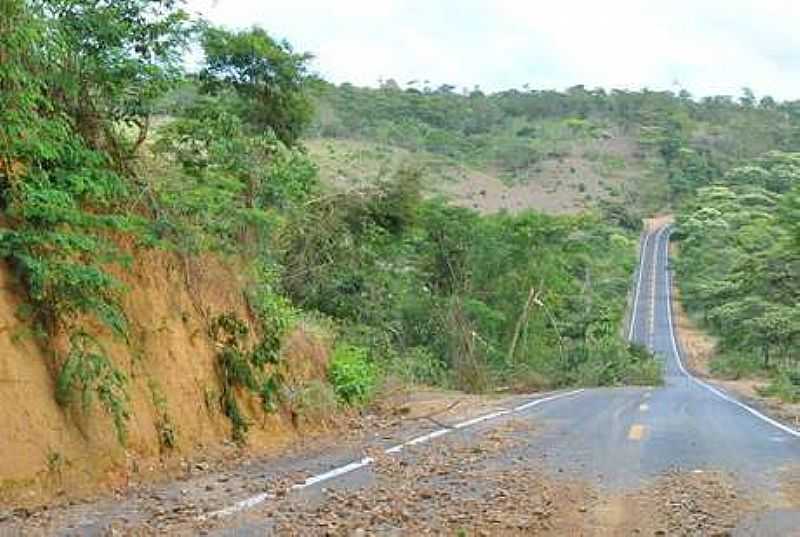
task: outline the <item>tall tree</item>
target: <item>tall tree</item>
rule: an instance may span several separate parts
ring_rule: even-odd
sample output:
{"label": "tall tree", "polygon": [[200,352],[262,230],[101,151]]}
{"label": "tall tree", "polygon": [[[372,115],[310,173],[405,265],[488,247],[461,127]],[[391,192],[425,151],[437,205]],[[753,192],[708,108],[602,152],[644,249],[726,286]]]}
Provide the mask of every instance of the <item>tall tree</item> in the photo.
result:
{"label": "tall tree", "polygon": [[288,42],[275,40],[265,30],[258,28],[236,32],[210,26],[203,31],[202,42],[206,62],[201,74],[205,90],[214,94],[232,88],[243,100],[247,118],[255,127],[272,130],[286,145],[294,145],[312,117],[313,109],[307,90],[309,84],[314,78],[310,72],[308,64],[313,55],[306,53],[296,53]]}
{"label": "tall tree", "polygon": [[[192,35],[192,24],[187,13],[181,8],[182,0],[34,0],[33,6],[48,22],[48,44],[44,49],[50,66],[42,75],[54,100],[72,119],[87,143],[93,147],[107,151],[121,167],[145,139],[154,103],[182,77],[182,55]],[[121,127],[135,128],[138,132],[131,141]]]}

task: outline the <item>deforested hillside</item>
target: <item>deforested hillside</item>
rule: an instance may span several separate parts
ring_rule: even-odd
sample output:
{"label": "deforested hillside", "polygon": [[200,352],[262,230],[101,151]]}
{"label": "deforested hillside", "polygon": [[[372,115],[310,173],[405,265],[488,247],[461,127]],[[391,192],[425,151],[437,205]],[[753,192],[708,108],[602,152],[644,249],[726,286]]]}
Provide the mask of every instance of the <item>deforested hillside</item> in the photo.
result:
{"label": "deforested hillside", "polygon": [[779,103],[767,96],[757,100],[747,88],[741,97],[717,96],[695,100],[686,92],[604,90],[575,86],[563,92],[544,90],[516,90],[487,94],[478,89],[462,90],[446,85],[434,88],[413,82],[403,87],[391,79],[374,88],[323,84],[316,89],[317,115],[308,131],[310,152],[322,163],[323,178],[361,180],[382,175],[398,162],[412,162],[429,170],[428,189],[443,193],[460,204],[484,211],[534,209],[555,213],[578,212],[611,203],[647,213],[665,209],[678,198],[691,192],[697,182],[709,182],[740,160],[774,149],[787,149],[797,145],[799,105],[793,102]]}
{"label": "deforested hillside", "polygon": [[[178,2],[155,0],[7,0],[0,2],[0,321],[0,453],[0,501],[40,503],[52,496],[128,485],[222,448],[262,450],[291,441],[341,415],[362,412],[389,386],[427,386],[481,393],[660,382],[661,366],[648,351],[622,338],[643,216],[675,205],[686,207],[680,225],[706,221],[706,205],[723,201],[758,207],[759,228],[742,225],[749,240],[724,235],[744,260],[735,274],[714,267],[738,293],[748,290],[737,279],[765,253],[753,243],[775,230],[775,244],[792,245],[791,187],[772,188],[795,157],[777,155],[767,171],[742,172],[739,160],[798,146],[800,106],[767,99],[712,97],[697,100],[670,92],[573,89],[484,92],[385,83],[374,89],[321,82],[310,67],[311,56],[260,28],[234,31],[193,18]],[[784,349],[796,334],[770,340],[773,306],[787,306],[759,285],[766,319],[734,348]],[[686,285],[704,299],[723,300],[685,263]],[[767,182],[759,191],[714,188],[721,177]],[[689,224],[683,234],[697,244],[710,239]],[[184,60],[193,49],[203,53],[190,72]],[[730,233],[734,223],[708,217]]]}

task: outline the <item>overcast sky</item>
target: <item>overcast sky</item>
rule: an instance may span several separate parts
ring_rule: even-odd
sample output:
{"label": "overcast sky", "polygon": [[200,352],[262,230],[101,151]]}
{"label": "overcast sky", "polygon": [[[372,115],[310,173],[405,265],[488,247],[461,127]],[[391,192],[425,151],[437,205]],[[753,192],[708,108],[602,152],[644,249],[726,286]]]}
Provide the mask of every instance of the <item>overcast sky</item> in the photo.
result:
{"label": "overcast sky", "polygon": [[259,24],[274,36],[288,39],[296,49],[315,54],[314,68],[327,80],[373,86],[381,79],[393,78],[402,84],[411,80],[429,80],[433,86],[443,83],[470,88],[476,85],[488,91],[522,87],[563,89],[576,84],[609,88],[687,89],[695,96],[715,94],[740,95],[742,86],[750,86],[758,97],[768,94],[780,99],[800,99],[800,0],[361,0],[189,0],[189,7],[215,23],[236,29]]}

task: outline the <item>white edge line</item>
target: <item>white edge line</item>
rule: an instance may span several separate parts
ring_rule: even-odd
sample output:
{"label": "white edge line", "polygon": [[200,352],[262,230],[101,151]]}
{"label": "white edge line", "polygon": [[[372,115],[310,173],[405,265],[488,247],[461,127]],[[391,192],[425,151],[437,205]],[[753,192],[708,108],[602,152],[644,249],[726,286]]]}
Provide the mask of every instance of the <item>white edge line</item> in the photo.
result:
{"label": "white edge line", "polygon": [[[792,436],[800,438],[800,431],[796,430],[781,423],[767,416],[755,409],[723,393],[718,389],[695,377],[685,368],[676,341],[675,333],[673,325],[671,286],[671,273],[667,268],[665,281],[666,289],[668,316],[668,323],[670,334],[670,339],[675,357],[680,370],[688,378],[697,384],[705,388],[719,397],[741,408],[756,417]],[[665,244],[665,250],[669,246],[669,232]],[[669,258],[667,251],[667,259]]]}
{"label": "white edge line", "polygon": [[210,518],[216,518],[228,516],[240,511],[248,509],[257,505],[275,496],[268,493],[261,493],[248,498],[247,498],[232,505],[226,508],[198,517],[201,521]]}
{"label": "white edge line", "polygon": [[460,429],[467,428],[474,425],[511,413],[513,411],[507,410],[502,410],[496,412],[474,418],[457,424],[452,427],[454,429]]}
{"label": "white edge line", "polygon": [[310,477],[300,484],[296,484],[291,488],[296,489],[302,489],[356,470],[372,464],[375,460],[370,457],[364,457],[362,459],[334,469],[325,473]]}
{"label": "white edge line", "polygon": [[[424,443],[453,431],[462,429],[506,415],[523,411],[541,404],[581,393],[584,389],[569,391],[542,398],[517,406],[510,410],[505,409],[464,421],[454,425],[450,428],[439,429],[407,441],[384,450],[386,454],[398,453],[407,447]],[[375,461],[370,457],[365,457],[359,460],[318,475],[307,478],[304,482],[293,485],[293,489],[297,490],[305,488],[351,472],[370,465]],[[253,507],[275,496],[267,493],[261,493],[236,503],[226,508],[198,517],[201,520],[228,516]]]}
{"label": "white edge line", "polygon": [[644,263],[647,247],[650,237],[650,233],[645,232],[645,237],[641,247],[639,268],[638,273],[638,278],[634,295],[633,307],[629,327],[628,341],[632,342],[635,330],[638,306],[644,268]]}

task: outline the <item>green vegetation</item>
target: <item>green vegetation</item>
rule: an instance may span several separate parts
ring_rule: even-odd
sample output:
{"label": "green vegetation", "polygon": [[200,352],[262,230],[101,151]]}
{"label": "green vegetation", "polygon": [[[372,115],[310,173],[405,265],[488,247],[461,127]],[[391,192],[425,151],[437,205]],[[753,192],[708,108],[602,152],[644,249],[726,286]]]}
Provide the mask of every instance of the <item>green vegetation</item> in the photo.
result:
{"label": "green vegetation", "polygon": [[[792,150],[800,141],[800,102],[777,102],[767,96],[756,103],[748,89],[740,100],[722,95],[695,100],[686,92],[604,90],[575,86],[564,92],[545,90],[510,90],[489,95],[477,90],[457,92],[451,85],[434,88],[412,85],[402,88],[391,79],[376,89],[319,84],[315,95],[319,111],[308,132],[315,137],[366,140],[409,150],[421,155],[432,154],[445,159],[497,173],[511,181],[526,180],[546,161],[561,161],[566,157],[579,157],[598,163],[598,170],[604,177],[631,167],[638,176],[622,193],[621,203],[649,213],[691,194],[698,185],[709,183],[740,160],[755,157],[769,150]],[[616,140],[630,140],[640,148],[632,154],[608,153],[603,144]]]}
{"label": "green vegetation", "polygon": [[[301,62],[305,60],[256,32],[251,38],[260,42],[261,62],[293,62],[298,72],[282,71],[279,77],[230,80],[218,74],[242,68],[236,55],[225,51],[242,37],[201,26],[212,60],[202,75],[208,95],[195,95],[180,114],[153,137],[149,118],[171,88],[185,88],[182,55],[197,29],[177,2],[156,0],[90,1],[8,1],[0,6],[0,38],[4,44],[0,66],[0,192],[3,211],[0,251],[26,287],[31,320],[52,352],[57,376],[57,401],[67,406],[78,392],[85,409],[95,395],[112,419],[120,442],[124,442],[129,414],[126,375],[98,341],[106,332],[128,344],[130,336],[121,298],[127,289],[112,274],[112,266],[125,270],[131,259],[120,244],[133,240],[141,245],[171,250],[184,257],[211,252],[243,258],[251,277],[246,292],[259,325],[251,328],[233,318],[209,319],[209,334],[223,341],[219,359],[222,410],[232,419],[234,437],[241,440],[248,424],[237,407],[235,391],[245,389],[258,393],[266,411],[276,407],[279,378],[268,372],[277,360],[280,339],[291,323],[295,312],[273,287],[275,278],[266,245],[280,209],[305,199],[315,181],[315,167],[301,152],[282,143],[277,135],[291,139],[291,130],[280,130],[287,116],[295,129],[303,129],[302,115],[280,115],[293,106],[303,110]],[[278,112],[259,106],[270,91],[281,91],[287,100]],[[166,423],[160,438],[164,445],[175,444]],[[260,109],[257,126],[240,112]],[[67,340],[66,350],[57,342]]]}
{"label": "green vegetation", "polygon": [[359,405],[369,400],[376,387],[376,374],[374,366],[365,348],[343,344],[336,347],[329,367],[329,377],[335,393],[343,402],[349,405]]}
{"label": "green vegetation", "polygon": [[[228,416],[235,441],[244,441],[251,422],[241,398],[259,399],[263,413],[289,407],[294,412],[323,415],[333,402],[364,405],[386,377],[481,392],[502,385],[521,389],[659,382],[659,365],[642,349],[628,346],[619,335],[635,259],[641,215],[675,202],[683,207],[679,221],[684,257],[679,267],[688,305],[724,338],[721,367],[753,360],[775,372],[775,391],[796,394],[800,192],[797,185],[800,104],[715,97],[695,101],[684,93],[604,90],[457,92],[452,87],[403,89],[391,80],[374,89],[331,85],[310,75],[307,55],[260,29],[233,32],[191,19],[173,0],[7,0],[0,8],[0,157],[0,253],[24,284],[30,320],[51,352],[59,404],[100,402],[124,442],[128,417],[128,375],[100,341],[134,344],[122,303],[127,290],[121,279],[136,249],[162,249],[185,261],[204,255],[225,259],[243,275],[248,315],[199,309],[216,352],[217,385],[206,389],[206,408]],[[526,181],[547,163],[563,163],[581,200],[595,199],[596,192],[567,158],[582,158],[604,178],[624,172],[627,183],[601,183],[614,197],[579,215],[555,216],[528,211],[483,215],[430,196],[430,187],[464,165],[499,174],[510,181]],[[337,338],[326,384],[319,379],[289,394],[282,376],[281,343],[299,318],[331,325]],[[360,186],[346,190],[319,179],[319,166],[339,165],[336,159],[313,161],[303,144],[304,137],[351,142],[356,160],[369,161]],[[176,446],[176,431],[166,411],[166,395],[151,387],[162,448]],[[206,59],[197,74],[185,73],[181,60],[188,44],[200,44]],[[397,154],[420,158],[422,166],[408,167]],[[346,165],[322,176],[348,174]],[[605,147],[618,141],[625,151]]]}
{"label": "green vegetation", "polygon": [[678,267],[684,299],[690,311],[701,318],[721,339],[721,352],[713,365],[720,373],[734,377],[760,372],[767,372],[774,380],[768,391],[789,400],[798,400],[800,385],[800,355],[797,351],[800,331],[800,243],[797,224],[800,208],[800,154],[771,152],[732,168],[711,186],[702,187],[682,209],[678,221],[681,255]]}
{"label": "green vegetation", "polygon": [[382,369],[420,382],[443,384],[479,392],[500,383],[511,383],[520,388],[658,381],[658,368],[652,360],[628,349],[618,334],[636,255],[635,236],[590,214],[577,217],[556,217],[533,213],[485,216],[421,197],[418,173],[408,169],[390,181],[377,183],[363,191],[327,196],[292,213],[280,238],[283,287],[297,306],[337,319],[350,340],[366,349]]}

